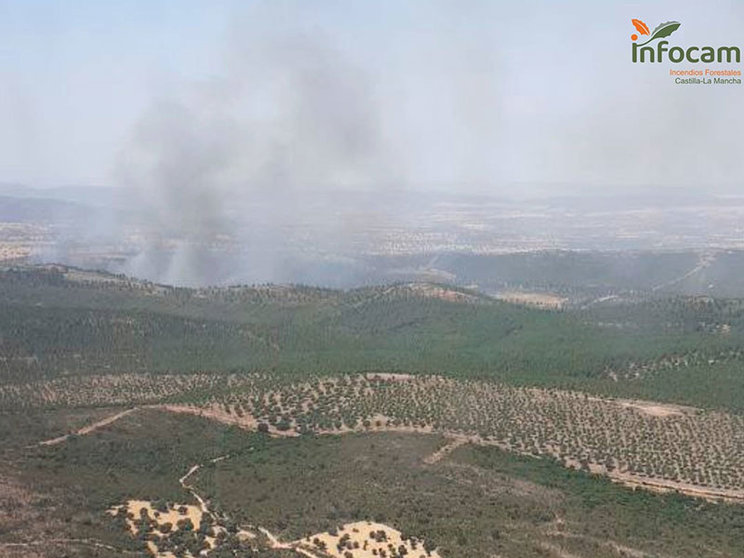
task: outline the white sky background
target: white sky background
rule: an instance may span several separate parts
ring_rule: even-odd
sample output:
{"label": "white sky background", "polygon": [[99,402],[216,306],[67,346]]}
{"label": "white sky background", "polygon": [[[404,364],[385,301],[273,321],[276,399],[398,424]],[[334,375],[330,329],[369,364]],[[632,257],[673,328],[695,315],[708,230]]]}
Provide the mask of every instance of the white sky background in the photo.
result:
{"label": "white sky background", "polygon": [[[162,102],[187,106],[184,118],[204,117],[212,135],[222,122],[237,139],[230,147],[229,180],[266,179],[257,169],[286,141],[290,154],[281,169],[292,180],[319,183],[327,179],[355,186],[374,164],[373,180],[402,181],[410,188],[432,188],[520,196],[552,189],[544,184],[569,184],[568,189],[646,187],[677,187],[737,190],[744,168],[742,132],[744,123],[744,86],[676,86],[667,71],[691,67],[686,64],[630,64],[631,18],[640,18],[652,28],[671,19],[683,23],[670,42],[682,45],[744,45],[744,2],[645,2],[351,1],[298,1],[237,2],[211,1],[71,2],[0,0],[0,181],[37,185],[116,185],[138,178],[125,171],[133,139]],[[295,65],[292,48],[305,49],[318,53],[338,86],[325,101],[303,103],[282,65]],[[321,121],[342,118],[341,127],[373,130],[375,147],[339,174],[316,168],[316,157],[332,168],[342,153]],[[155,140],[169,138],[157,131]]]}

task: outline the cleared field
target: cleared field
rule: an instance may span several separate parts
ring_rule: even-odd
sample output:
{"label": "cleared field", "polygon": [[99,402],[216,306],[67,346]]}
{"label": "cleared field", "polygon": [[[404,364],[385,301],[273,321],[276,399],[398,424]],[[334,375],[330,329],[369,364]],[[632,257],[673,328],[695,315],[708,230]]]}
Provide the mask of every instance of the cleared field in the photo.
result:
{"label": "cleared field", "polygon": [[12,261],[17,260],[22,260],[28,257],[31,253],[31,247],[21,244],[4,242],[0,244],[0,261],[4,261],[8,260]]}
{"label": "cleared field", "polygon": [[401,532],[387,525],[366,521],[360,521],[343,525],[332,533],[326,532],[306,537],[305,541],[299,541],[299,547],[312,552],[320,552],[335,558],[375,558],[379,556],[402,556],[442,558],[436,550],[428,549],[424,542],[409,538],[404,538]]}
{"label": "cleared field", "polygon": [[376,558],[381,557],[400,558],[408,555],[417,558],[441,558],[440,554],[425,542],[413,537],[408,537],[392,527],[381,523],[366,521],[360,521],[342,525],[329,531],[313,534],[294,541],[282,542],[270,531],[264,527],[247,526],[231,533],[220,522],[221,517],[217,514],[202,511],[200,506],[180,503],[152,502],[141,500],[130,500],[124,504],[113,507],[107,512],[120,523],[124,522],[132,536],[144,540],[148,553],[157,558],[174,558],[178,556],[206,556],[216,549],[228,547],[248,554],[259,553],[262,548],[284,550],[310,558]]}
{"label": "cleared field", "polygon": [[[129,530],[133,536],[145,538],[148,552],[160,558],[173,558],[177,555],[169,549],[176,548],[171,539],[193,531],[202,531],[203,514],[199,506],[184,504],[169,505],[164,503],[155,505],[151,502],[142,500],[130,500],[124,504],[110,508],[109,513],[115,517],[123,517]],[[220,528],[205,524],[203,531],[204,535],[201,542],[197,542],[200,548],[195,550],[196,554],[214,548],[216,544],[216,535],[220,532]]]}
{"label": "cleared field", "polygon": [[551,309],[560,309],[567,303],[569,299],[555,294],[543,292],[509,291],[504,291],[497,294],[496,298],[507,302],[540,308]]}

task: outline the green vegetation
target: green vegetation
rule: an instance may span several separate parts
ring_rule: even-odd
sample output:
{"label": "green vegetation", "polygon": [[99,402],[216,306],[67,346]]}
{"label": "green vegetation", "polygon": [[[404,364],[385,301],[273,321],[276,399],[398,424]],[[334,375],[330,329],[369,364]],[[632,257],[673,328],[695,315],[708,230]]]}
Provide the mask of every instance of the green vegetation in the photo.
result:
{"label": "green vegetation", "polygon": [[[104,510],[132,497],[165,502],[197,503],[177,482],[194,463],[206,463],[189,481],[207,500],[215,514],[231,526],[264,526],[286,542],[358,520],[374,520],[395,526],[408,535],[417,536],[438,546],[442,556],[484,558],[497,555],[519,558],[553,556],[547,549],[557,546],[577,555],[594,558],[617,558],[622,548],[631,556],[693,557],[711,555],[735,556],[744,543],[744,507],[707,503],[676,495],[662,496],[624,488],[594,475],[565,469],[551,460],[515,456],[492,447],[463,446],[438,463],[427,464],[424,459],[444,443],[439,436],[392,433],[274,439],[258,434],[251,434],[199,418],[151,412],[126,417],[106,430],[59,446],[29,450],[24,456],[25,466],[19,477],[46,495],[33,505],[55,536],[77,539],[92,538],[117,548],[134,550],[143,546]],[[35,527],[21,522],[5,532],[17,540]],[[223,454],[231,456],[214,464],[208,461]],[[264,550],[257,556],[271,556],[272,551]],[[40,540],[50,535],[38,532]]]}
{"label": "green vegetation", "polygon": [[[177,289],[95,272],[50,266],[0,270],[0,540],[0,552],[58,557],[144,555],[155,520],[135,517],[143,535],[131,536],[125,515],[106,512],[131,500],[144,500],[165,511],[199,503],[199,493],[211,510],[204,526],[178,530],[162,544],[182,556],[206,547],[208,537],[220,538],[211,556],[297,557],[292,548],[280,548],[258,529],[263,526],[287,543],[358,521],[379,521],[437,547],[444,558],[577,556],[583,558],[737,556],[744,547],[744,506],[628,489],[590,471],[636,482],[688,484],[717,496],[742,490],[744,465],[744,301],[642,294],[618,298],[591,297],[559,310],[541,310],[498,301],[466,289],[434,284],[406,284],[341,291],[295,286]],[[703,409],[655,406],[610,398],[636,398],[692,405]],[[242,528],[256,535],[249,540],[237,536]],[[180,479],[197,464],[185,485]]]}
{"label": "green vegetation", "polygon": [[[11,490],[3,504],[7,515],[0,514],[0,541],[65,539],[102,541],[119,549],[143,551],[143,542],[131,538],[121,524],[105,513],[111,507],[132,498],[193,503],[193,499],[180,485],[178,480],[193,464],[228,453],[247,449],[257,437],[235,428],[225,427],[203,420],[186,416],[175,416],[154,412],[128,416],[104,433],[72,437],[62,445],[33,447],[3,454],[4,470],[12,473],[19,484],[27,488],[15,498]],[[9,415],[4,419],[16,428],[26,424],[21,415]],[[26,432],[26,444],[37,442],[33,437],[36,432]],[[77,554],[85,545],[73,545]]]}
{"label": "green vegetation", "polygon": [[635,482],[662,481],[691,484],[716,494],[744,490],[744,419],[741,415],[623,401],[603,400],[576,392],[525,388],[474,380],[456,380],[426,376],[390,379],[360,376],[305,378],[300,383],[265,375],[232,375],[215,383],[215,376],[137,376],[116,377],[117,383],[109,386],[107,378],[86,377],[33,386],[27,391],[0,389],[0,401],[10,408],[24,409],[23,405],[75,407],[84,404],[138,404],[161,401],[192,405],[186,409],[195,414],[202,412],[218,420],[245,426],[264,425],[262,430],[276,433],[345,432],[349,430],[392,429],[424,430],[479,438],[480,443],[497,445],[517,453],[552,457],[569,466],[610,474],[628,474]]}
{"label": "green vegetation", "polygon": [[244,287],[192,290],[163,287],[108,275],[83,274],[60,268],[0,271],[0,375],[4,383],[82,374],[161,373],[255,371],[298,377],[308,374],[339,374],[379,370],[482,378],[522,385],[553,386],[615,396],[651,398],[740,411],[744,409],[744,387],[741,372],[744,361],[744,305],[739,301],[679,297],[599,304],[556,311],[537,310],[496,301],[462,289],[432,285],[402,285],[339,291],[302,287]]}

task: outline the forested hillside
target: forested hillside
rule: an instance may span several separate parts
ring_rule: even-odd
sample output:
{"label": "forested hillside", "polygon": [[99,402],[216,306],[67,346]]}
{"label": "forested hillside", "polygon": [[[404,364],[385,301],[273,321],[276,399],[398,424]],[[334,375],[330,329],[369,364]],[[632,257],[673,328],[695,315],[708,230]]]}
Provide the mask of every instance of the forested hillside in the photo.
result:
{"label": "forested hillside", "polygon": [[270,371],[283,375],[328,374],[380,371],[437,374],[491,379],[519,384],[578,388],[610,395],[635,396],[689,403],[710,407],[744,408],[741,365],[744,360],[744,305],[742,301],[680,296],[620,303],[615,301],[558,310],[541,310],[498,301],[465,289],[433,284],[401,284],[341,291],[298,286],[262,286],[201,289],[172,288],[116,276],[57,266],[3,270],[0,274],[0,374],[4,382],[19,382],[62,375],[170,372]]}

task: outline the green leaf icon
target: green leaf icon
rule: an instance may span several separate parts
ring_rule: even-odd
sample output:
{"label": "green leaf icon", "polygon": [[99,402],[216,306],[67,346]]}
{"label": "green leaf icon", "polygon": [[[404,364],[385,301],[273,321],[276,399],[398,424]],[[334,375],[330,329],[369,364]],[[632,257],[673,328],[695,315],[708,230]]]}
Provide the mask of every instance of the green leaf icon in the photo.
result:
{"label": "green leaf icon", "polygon": [[655,28],[650,37],[649,40],[643,43],[645,45],[653,40],[670,36],[674,32],[682,25],[678,22],[670,21],[668,22],[662,23]]}

